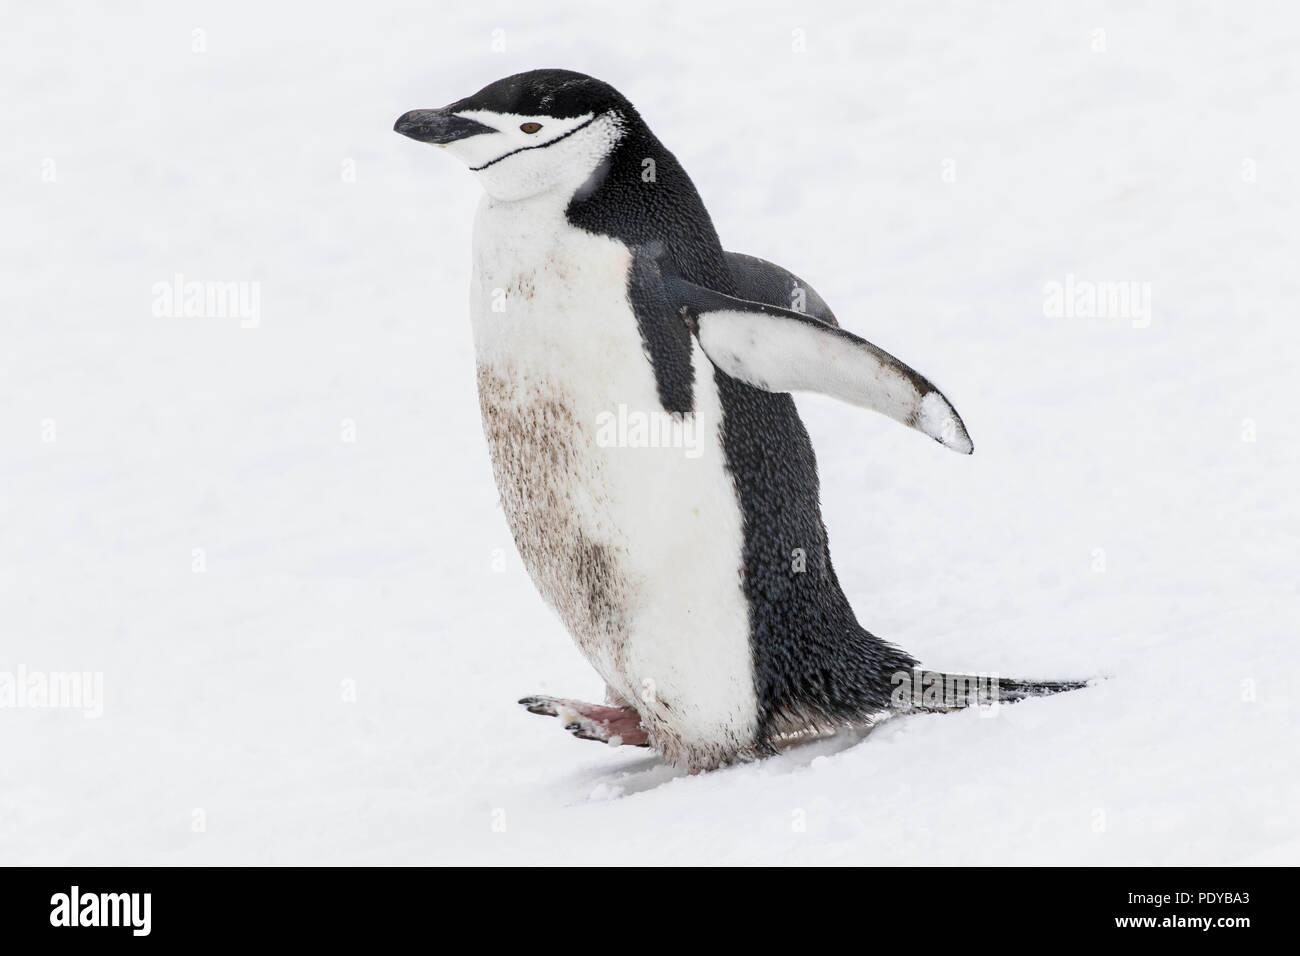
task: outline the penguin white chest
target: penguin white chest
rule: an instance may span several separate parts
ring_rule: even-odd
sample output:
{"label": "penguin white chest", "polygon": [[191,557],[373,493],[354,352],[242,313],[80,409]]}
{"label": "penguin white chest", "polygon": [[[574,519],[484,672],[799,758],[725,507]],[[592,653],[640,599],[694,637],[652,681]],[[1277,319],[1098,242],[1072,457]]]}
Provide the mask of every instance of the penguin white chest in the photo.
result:
{"label": "penguin white chest", "polygon": [[573,228],[545,198],[516,203],[482,202],[476,224],[471,305],[484,429],[507,521],[534,584],[559,615],[589,661],[617,694],[638,709],[656,747],[666,752],[743,751],[753,739],[757,718],[747,604],[742,589],[743,519],[721,446],[722,409],[709,360],[693,341],[694,412],[675,417],[664,412],[627,289],[631,252],[619,241]]}

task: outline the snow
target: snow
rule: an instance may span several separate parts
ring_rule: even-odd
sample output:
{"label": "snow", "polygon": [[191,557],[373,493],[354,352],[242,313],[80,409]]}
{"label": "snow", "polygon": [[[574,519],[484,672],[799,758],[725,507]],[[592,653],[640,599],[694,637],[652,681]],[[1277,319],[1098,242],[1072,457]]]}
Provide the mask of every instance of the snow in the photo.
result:
{"label": "snow", "polygon": [[[0,264],[0,671],[102,673],[103,716],[35,706],[0,708],[0,862],[21,864],[418,863],[1296,864],[1300,859],[1297,705],[1297,201],[1300,17],[1289,4],[1007,3],[992,9],[890,3],[581,6],[576,3],[318,5],[302,18],[261,3],[154,4],[141,13],[58,10],[29,0],[12,8],[0,42]],[[445,104],[502,75],[545,65],[584,70],[619,85],[694,176],[728,248],[779,261],[812,283],[846,326],[929,376],[954,401],[978,449],[967,459],[878,416],[814,395],[799,400],[818,452],[838,574],[864,624],[937,668],[1047,678],[1111,675],[1087,690],[981,712],[903,718],[711,774],[684,777],[643,750],[584,743],[514,704],[529,692],[599,700],[603,689],[523,573],[497,504],[476,407],[466,292],[475,183],[457,162],[390,132],[401,112]],[[257,321],[155,308],[155,285],[187,281],[256,283]],[[1068,283],[1097,297],[1063,313],[1046,302]],[[1105,283],[1136,283],[1131,299],[1106,299]]]}

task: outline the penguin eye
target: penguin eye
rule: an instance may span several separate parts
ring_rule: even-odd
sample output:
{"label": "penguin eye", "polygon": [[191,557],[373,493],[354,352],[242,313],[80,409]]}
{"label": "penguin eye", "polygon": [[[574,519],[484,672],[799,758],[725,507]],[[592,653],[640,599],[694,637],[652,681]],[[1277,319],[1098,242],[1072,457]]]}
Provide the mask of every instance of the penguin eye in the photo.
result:
{"label": "penguin eye", "polygon": [[521,124],[520,128],[524,133],[532,134],[537,132],[542,128],[541,124],[534,122],[528,122]]}

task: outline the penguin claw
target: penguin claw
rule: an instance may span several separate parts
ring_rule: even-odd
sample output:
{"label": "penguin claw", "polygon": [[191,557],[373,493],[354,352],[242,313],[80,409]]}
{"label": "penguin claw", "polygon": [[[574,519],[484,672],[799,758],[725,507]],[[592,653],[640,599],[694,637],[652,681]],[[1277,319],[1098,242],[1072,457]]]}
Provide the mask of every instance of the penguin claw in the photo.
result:
{"label": "penguin claw", "polygon": [[581,720],[571,722],[565,725],[565,729],[578,739],[602,742],[609,742],[610,736],[606,728],[592,721]]}
{"label": "penguin claw", "polygon": [[530,713],[547,716],[558,716],[558,706],[562,702],[555,698],[537,695],[523,698],[518,701]]}

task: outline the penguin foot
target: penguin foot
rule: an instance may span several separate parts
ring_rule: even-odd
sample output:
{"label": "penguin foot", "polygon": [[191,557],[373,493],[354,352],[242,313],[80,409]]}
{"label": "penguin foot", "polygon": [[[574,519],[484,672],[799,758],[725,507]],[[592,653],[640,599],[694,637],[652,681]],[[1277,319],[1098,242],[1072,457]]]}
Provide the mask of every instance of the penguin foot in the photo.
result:
{"label": "penguin foot", "polygon": [[526,697],[518,701],[531,713],[560,718],[565,729],[579,739],[596,741],[615,746],[649,746],[646,731],[641,727],[639,714],[631,707],[608,706],[538,695]]}

